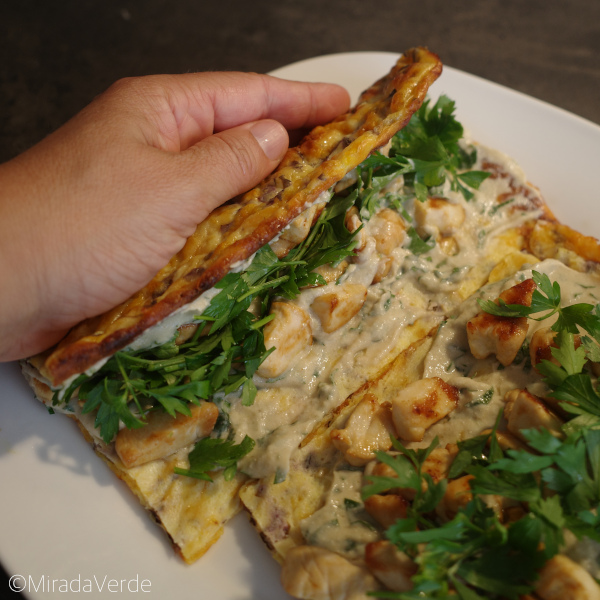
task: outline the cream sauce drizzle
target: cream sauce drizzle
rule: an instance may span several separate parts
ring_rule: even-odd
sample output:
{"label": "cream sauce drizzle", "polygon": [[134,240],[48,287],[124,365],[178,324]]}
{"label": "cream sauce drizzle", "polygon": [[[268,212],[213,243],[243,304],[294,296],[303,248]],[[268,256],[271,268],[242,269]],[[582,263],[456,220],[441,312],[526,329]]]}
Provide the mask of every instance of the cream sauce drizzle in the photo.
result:
{"label": "cream sauce drizzle", "polygon": [[[479,292],[462,303],[453,314],[439,329],[433,344],[425,359],[423,377],[439,377],[461,389],[459,407],[447,417],[429,429],[423,442],[411,446],[428,446],[437,435],[441,446],[480,434],[483,430],[494,426],[499,411],[504,405],[503,398],[507,391],[527,388],[531,393],[543,396],[546,389],[539,376],[522,362],[515,362],[502,370],[494,357],[478,361],[470,354],[466,332],[466,323],[480,311],[477,298],[494,299],[504,290],[532,276],[532,269],[526,269],[508,279],[483,287]],[[358,531],[350,519],[342,513],[335,478],[321,508],[301,523],[302,531],[307,542],[333,550],[351,559],[363,556],[364,540],[372,541],[363,531]],[[555,260],[545,260],[532,268],[561,284],[561,306],[584,302],[596,305],[600,298],[600,280],[594,275],[575,271]],[[567,537],[567,554],[595,576],[600,572],[599,545],[586,538],[581,541]],[[361,473],[354,473],[344,481],[343,496],[355,500],[364,482]],[[529,327],[525,347],[538,328],[550,326],[554,321],[554,317],[540,322],[528,319]],[[488,402],[483,400],[484,395],[491,390],[493,394]],[[343,461],[334,468],[343,470]]]}
{"label": "cream sauce drizzle", "polygon": [[[475,290],[468,289],[472,281],[484,281],[495,262],[494,240],[503,232],[539,215],[540,211],[515,209],[530,202],[525,196],[515,196],[513,203],[499,207],[498,197],[511,191],[509,178],[486,179],[470,201],[451,189],[449,181],[436,194],[463,207],[466,216],[464,224],[453,233],[459,252],[452,256],[445,255],[438,243],[426,254],[416,255],[411,251],[408,235],[402,245],[394,250],[391,272],[381,283],[371,284],[380,258],[375,248],[373,221],[366,222],[363,229],[367,244],[340,279],[323,287],[304,290],[295,302],[309,314],[314,340],[295,360],[292,368],[274,381],[254,377],[259,391],[253,407],[243,407],[234,394],[224,399],[231,405],[230,420],[239,442],[246,434],[258,441],[256,449],[241,461],[240,468],[253,477],[282,476],[288,471],[291,456],[302,440],[321,419],[381,368],[402,346],[407,326],[419,322],[431,327],[439,325],[450,311]],[[335,290],[338,283],[359,283],[368,287],[367,299],[360,312],[344,326],[332,333],[325,333],[310,306],[317,296]],[[515,163],[499,153],[480,147],[478,169],[483,161],[498,163],[513,179],[513,187],[522,186],[535,193]],[[414,223],[414,203],[410,201],[403,206]]]}

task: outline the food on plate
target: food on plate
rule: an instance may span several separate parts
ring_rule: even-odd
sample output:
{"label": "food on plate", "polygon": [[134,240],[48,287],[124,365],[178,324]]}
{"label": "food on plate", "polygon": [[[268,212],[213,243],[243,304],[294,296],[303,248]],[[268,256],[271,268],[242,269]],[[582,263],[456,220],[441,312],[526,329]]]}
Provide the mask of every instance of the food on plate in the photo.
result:
{"label": "food on plate", "polygon": [[[443,96],[433,105],[427,101],[408,125],[394,137],[388,156],[374,155],[360,167],[358,181],[381,184],[378,193],[367,192],[357,209],[363,223],[352,270],[320,294],[333,294],[366,267],[369,248],[377,261],[393,257],[385,276],[368,286],[367,298],[357,318],[334,332],[313,330],[313,338],[325,347],[312,349],[275,384],[280,390],[314,367],[310,357],[340,352],[327,381],[319,380],[310,405],[335,397],[322,420],[309,421],[306,408],[301,419],[303,434],[285,456],[286,477],[275,478],[255,466],[254,477],[242,485],[240,497],[267,546],[282,565],[282,583],[288,594],[303,599],[416,598],[600,598],[600,522],[596,513],[600,497],[600,395],[596,392],[600,357],[600,267],[598,242],[557,222],[540,195],[513,161],[499,153],[462,139],[462,127],[452,118],[453,104]],[[377,246],[381,219],[391,209],[403,219],[402,233],[396,228],[391,252]],[[411,167],[395,179],[388,176],[405,158]],[[453,171],[453,161],[466,154],[472,161]],[[360,386],[354,374],[357,369],[370,375]],[[273,448],[280,460],[284,445]],[[298,304],[310,307],[309,296]]]}
{"label": "food on plate", "polygon": [[[240,404],[247,408],[255,402],[259,378],[283,371],[303,345],[313,341],[304,313],[276,301],[277,297],[292,299],[302,287],[320,285],[341,267],[338,258],[352,257],[355,238],[339,221],[353,201],[343,198],[331,203],[334,187],[405,125],[424,100],[429,86],[442,72],[439,58],[422,47],[407,51],[388,74],[363,93],[356,108],[331,123],[314,129],[298,146],[289,150],[276,171],[256,188],[215,210],[197,229],[180,252],[157,275],[152,282],[113,311],[78,324],[56,347],[23,363],[23,372],[38,396],[50,409],[72,415],[96,450],[165,529],[182,557],[189,563],[202,555],[223,532],[223,524],[241,509],[237,493],[246,476],[235,469],[239,460],[252,451],[258,439],[244,433],[244,426],[230,421],[230,406]],[[331,313],[323,306],[323,319],[336,323],[360,308],[355,288],[348,286],[344,303]],[[266,342],[280,345],[279,350],[264,346]],[[263,408],[252,407],[257,419]]]}
{"label": "food on plate", "polygon": [[407,52],[389,76],[369,89],[353,113],[311,133],[265,184],[215,213],[149,287],[106,318],[77,327],[56,349],[23,364],[24,373],[47,406],[72,412],[97,451],[161,523],[186,561],[196,560],[219,537],[224,523],[243,506],[281,567],[283,588],[297,598],[355,600],[376,596],[402,598],[599,598],[599,457],[600,398],[595,389],[600,360],[600,245],[557,221],[539,193],[510,158],[466,138],[448,97],[425,100],[426,91],[441,69],[436,57],[421,48]]}

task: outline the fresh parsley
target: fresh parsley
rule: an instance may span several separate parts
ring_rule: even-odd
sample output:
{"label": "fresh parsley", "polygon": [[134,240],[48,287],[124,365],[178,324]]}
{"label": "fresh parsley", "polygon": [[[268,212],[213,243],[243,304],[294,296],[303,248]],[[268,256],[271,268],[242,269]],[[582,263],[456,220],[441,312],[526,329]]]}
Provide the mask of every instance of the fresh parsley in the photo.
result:
{"label": "fresh parsley", "polygon": [[237,462],[254,448],[255,442],[249,436],[245,436],[241,443],[236,445],[233,441],[209,437],[201,439],[197,442],[188,457],[190,465],[189,469],[175,468],[174,473],[212,482],[209,472],[218,469],[224,469],[224,480],[230,480],[235,476],[237,469]]}
{"label": "fresh parsley", "polygon": [[[568,529],[579,539],[585,536],[600,542],[600,397],[587,367],[588,358],[596,357],[600,324],[599,308],[584,303],[562,307],[560,285],[534,271],[536,286],[531,307],[480,301],[481,307],[501,316],[527,316],[545,313],[538,320],[558,315],[553,328],[556,333],[552,355],[555,362],[546,360],[536,365],[561,407],[572,418],[563,425],[564,436],[560,438],[543,429],[521,430],[528,448],[501,450],[496,433],[501,414],[491,432],[458,442],[458,451],[448,472],[448,481],[468,474],[472,498],[449,522],[442,522],[434,515],[447,479],[432,486],[423,464],[437,442],[426,449],[412,451],[394,441],[395,456],[380,452],[377,458],[395,470],[396,477],[367,477],[368,484],[363,487],[363,498],[400,487],[415,490],[415,500],[407,512],[407,518],[399,520],[386,531],[386,537],[415,561],[418,570],[412,578],[414,586],[410,592],[375,592],[378,597],[405,600],[447,598],[452,591],[459,600],[482,600],[486,598],[518,598],[533,591],[539,570],[547,560],[559,552],[564,543],[563,531]],[[483,499],[489,495],[499,496],[522,508],[522,517],[503,523]],[[574,344],[580,328],[591,334],[586,343]]]}
{"label": "fresh parsley", "polygon": [[[326,282],[316,270],[326,264],[336,265],[354,253],[358,236],[346,228],[345,219],[348,209],[356,204],[363,217],[369,218],[385,202],[402,210],[402,202],[410,197],[411,186],[419,200],[425,199],[429,188],[440,185],[449,176],[453,190],[459,190],[468,199],[488,174],[470,170],[477,156],[472,148],[466,150],[458,143],[464,131],[454,117],[454,103],[443,95],[433,106],[427,101],[413,117],[409,125],[393,138],[389,157],[375,153],[358,168],[356,183],[333,197],[322,210],[307,238],[280,260],[267,244],[258,251],[249,267],[241,273],[229,273],[215,286],[219,291],[199,318],[200,326],[191,339],[180,345],[173,340],[161,346],[141,351],[119,351],[93,375],[80,375],[62,394],[55,393],[53,404],[67,404],[77,389],[83,412],[95,414],[95,424],[103,440],[108,443],[113,440],[122,424],[128,428],[144,427],[149,411],[164,410],[174,417],[179,413],[190,414],[189,404],[237,392],[243,405],[250,406],[258,392],[252,376],[271,351],[264,344],[263,328],[273,317],[268,313],[274,297],[295,298],[304,287],[322,285]],[[422,239],[411,226],[408,231],[410,252],[417,255],[427,253],[436,242]],[[408,186],[409,195],[401,197],[387,188],[401,174]],[[221,422],[227,422],[227,416],[223,408]],[[208,452],[209,445],[202,444],[202,452]]]}
{"label": "fresh parsley", "polygon": [[407,230],[407,234],[410,240],[408,248],[414,255],[419,255],[428,253],[435,245],[435,239],[429,237],[425,239],[421,238],[419,234],[415,228],[411,226]]}
{"label": "fresh parsley", "polygon": [[[532,277],[537,287],[533,293],[530,306],[515,304],[506,304],[501,298],[496,302],[489,300],[478,299],[478,304],[484,311],[497,316],[512,317],[528,317],[540,322],[557,314],[557,321],[552,325],[552,329],[557,332],[562,330],[572,333],[579,333],[579,326],[587,332],[600,344],[600,305],[594,305],[587,303],[579,303],[561,308],[561,290],[558,282],[551,282],[548,276],[533,270]],[[543,312],[544,314],[538,317],[531,316]]]}
{"label": "fresh parsley", "polygon": [[361,215],[368,218],[376,212],[386,197],[384,193],[386,186],[400,175],[404,176],[404,183],[407,188],[411,188],[419,201],[427,200],[431,188],[442,186],[448,177],[452,190],[461,193],[467,201],[472,199],[474,194],[472,190],[477,189],[491,173],[471,169],[476,162],[476,150],[472,147],[465,148],[459,143],[464,133],[462,125],[454,117],[455,103],[443,94],[433,105],[427,99],[413,116],[407,126],[398,132],[393,138],[388,157],[376,152],[364,161],[359,168],[359,181],[362,186],[359,202]]}

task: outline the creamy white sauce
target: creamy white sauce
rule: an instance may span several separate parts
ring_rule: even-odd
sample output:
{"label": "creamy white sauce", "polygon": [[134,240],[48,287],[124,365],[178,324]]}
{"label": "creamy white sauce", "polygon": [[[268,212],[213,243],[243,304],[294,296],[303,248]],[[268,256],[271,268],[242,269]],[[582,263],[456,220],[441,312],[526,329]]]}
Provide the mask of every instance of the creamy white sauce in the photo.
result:
{"label": "creamy white sauce", "polygon": [[[502,369],[494,356],[483,360],[475,359],[470,352],[466,332],[467,322],[481,311],[476,299],[496,299],[502,291],[532,276],[533,269],[560,283],[562,306],[584,302],[597,305],[600,295],[600,280],[596,274],[576,272],[557,260],[545,260],[528,269],[519,272],[513,277],[484,287],[477,293],[462,303],[440,328],[425,359],[423,377],[439,377],[460,389],[459,406],[446,418],[429,428],[423,441],[408,447],[427,447],[437,435],[440,447],[475,436],[494,426],[506,392],[515,389],[528,389],[531,393],[543,396],[547,390],[540,377],[522,360]],[[330,549],[352,559],[364,557],[364,544],[371,540],[369,535],[355,526],[342,509],[341,497],[356,499],[364,483],[363,473],[353,471],[351,476],[345,479],[343,487],[334,479],[320,509],[301,522],[302,533],[307,543]],[[582,566],[596,578],[600,573],[600,544],[588,538],[578,539],[565,529],[565,554]],[[555,316],[540,322],[528,318],[528,330],[525,347],[539,328],[552,326]],[[340,458],[333,473],[343,472],[345,462]],[[494,394],[489,399],[483,399],[491,390]],[[374,538],[382,539],[380,534]]]}
{"label": "creamy white sauce", "polygon": [[344,555],[350,558],[359,558],[363,556],[365,545],[378,539],[379,535],[377,526],[365,510],[360,494],[362,483],[362,471],[341,469],[334,471],[332,484],[323,506],[300,523],[300,527],[307,544],[319,546]]}
{"label": "creamy white sauce", "polygon": [[[365,247],[339,280],[322,287],[304,290],[294,302],[309,314],[314,343],[294,359],[294,366],[273,381],[254,377],[259,391],[253,407],[245,407],[232,395],[226,399],[231,403],[230,419],[238,441],[248,434],[258,441],[257,448],[240,463],[240,469],[254,477],[266,477],[287,472],[291,456],[302,440],[322,418],[378,371],[401,345],[407,326],[419,322],[432,327],[439,325],[450,311],[475,290],[465,288],[471,281],[484,280],[496,261],[493,251],[494,240],[501,233],[539,215],[536,210],[515,210],[513,206],[528,205],[527,197],[515,193],[513,201],[505,206],[498,206],[498,197],[521,187],[536,195],[516,164],[500,153],[479,148],[479,162],[473,168],[478,169],[483,161],[498,163],[510,177],[487,178],[469,202],[460,193],[452,191],[448,181],[435,194],[463,207],[466,217],[464,223],[451,234],[460,250],[454,255],[445,255],[439,244],[426,254],[416,255],[409,248],[409,239],[393,251],[393,263],[389,275],[378,284],[371,284],[380,258],[375,248],[373,220],[364,223]],[[369,288],[367,300],[359,313],[349,323],[332,333],[325,333],[311,305],[319,295],[335,291],[337,284],[358,283]],[[414,201],[404,205],[410,219],[414,219]],[[388,188],[401,194],[402,188],[395,185]],[[481,394],[490,386],[481,383]],[[474,389],[474,399],[480,390]]]}
{"label": "creamy white sauce", "polygon": [[[469,349],[466,331],[466,323],[481,311],[477,302],[478,298],[494,300],[504,290],[532,276],[532,270],[545,274],[553,281],[559,281],[561,289],[561,302],[563,306],[583,302],[593,304],[597,302],[600,280],[587,274],[575,271],[555,260],[546,260],[529,269],[520,272],[510,279],[486,286],[477,295],[466,300],[461,306],[457,314],[443,324],[426,359],[423,377],[439,377],[461,390],[459,407],[445,419],[429,429],[422,445],[428,445],[435,436],[439,436],[441,445],[478,435],[482,430],[493,426],[499,411],[504,405],[504,396],[509,390],[526,388],[533,393],[540,393],[543,385],[538,376],[520,362],[514,362],[503,370],[498,369],[498,363],[494,356],[484,360],[475,359]],[[537,329],[551,326],[556,318],[541,321],[528,319],[527,345]],[[483,395],[492,394],[489,400]]]}

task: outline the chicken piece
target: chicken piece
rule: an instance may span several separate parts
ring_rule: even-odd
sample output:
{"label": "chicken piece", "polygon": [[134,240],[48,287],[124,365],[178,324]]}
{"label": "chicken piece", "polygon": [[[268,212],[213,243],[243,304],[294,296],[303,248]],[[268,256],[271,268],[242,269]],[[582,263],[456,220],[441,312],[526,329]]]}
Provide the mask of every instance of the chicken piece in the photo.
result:
{"label": "chicken piece", "polygon": [[362,224],[358,211],[357,206],[351,206],[347,211],[345,217],[344,223],[346,228],[349,232],[354,233]]}
{"label": "chicken piece", "polygon": [[539,573],[539,578],[536,584],[535,593],[541,600],[600,600],[600,588],[592,576],[581,566],[564,555],[556,555],[546,563]]}
{"label": "chicken piece", "polygon": [[531,363],[534,368],[543,360],[548,360],[558,365],[560,364],[552,355],[551,348],[555,348],[558,346],[553,342],[557,332],[554,331],[549,327],[536,330],[531,338],[529,349]]}
{"label": "chicken piece", "polygon": [[175,340],[175,345],[182,345],[193,337],[199,327],[199,323],[188,323],[190,324],[185,324],[179,327],[177,336]]}
{"label": "chicken piece", "polygon": [[515,502],[511,504],[507,503],[507,505],[503,507],[502,512],[500,516],[500,521],[507,524],[516,522],[522,518],[527,514],[527,510],[519,503]]}
{"label": "chicken piece", "polygon": [[499,295],[499,299],[504,301],[507,304],[516,304],[524,306],[530,306],[531,304],[533,293],[537,287],[533,279],[527,279],[506,289]]}
{"label": "chicken piece", "polygon": [[393,262],[393,258],[389,256],[385,256],[380,259],[378,263],[376,272],[372,281],[373,285],[380,282],[389,274]]}
{"label": "chicken piece", "polygon": [[[554,341],[557,333],[549,327],[536,330],[531,339],[529,348],[531,363],[534,368],[543,360],[548,360],[556,365],[560,366],[559,361],[552,356],[552,348],[558,347]],[[581,346],[581,336],[577,334],[574,337],[574,347],[577,348]]]}
{"label": "chicken piece", "polygon": [[377,494],[366,499],[364,503],[365,510],[381,525],[386,529],[395,523],[398,519],[405,518],[409,504],[408,500],[401,496],[396,494],[389,494],[381,495]]}
{"label": "chicken piece", "polygon": [[362,466],[375,458],[374,452],[378,450],[386,451],[392,446],[391,437],[394,430],[389,403],[380,405],[373,394],[367,393],[355,408],[343,429],[333,429],[330,434],[333,444],[343,453],[348,463],[354,466]]}
{"label": "chicken piece", "polygon": [[407,441],[421,442],[427,429],[454,410],[458,404],[459,394],[458,389],[435,376],[417,381],[400,390],[392,402],[392,412],[393,420],[398,436]]}
{"label": "chicken piece", "polygon": [[[467,334],[470,351],[476,359],[484,359],[493,353],[502,365],[507,366],[513,362],[526,337],[528,326],[527,317],[503,317],[481,312],[467,323]],[[528,279],[504,291],[499,297],[508,304],[518,304],[530,307],[533,291],[537,287],[532,279]]]}
{"label": "chicken piece", "polygon": [[278,257],[281,258],[287,255],[289,251],[301,242],[308,236],[311,227],[315,218],[322,211],[324,203],[317,203],[308,208],[292,221],[282,232],[278,239],[270,243],[271,248]]}
{"label": "chicken piece", "polygon": [[312,331],[309,315],[301,308],[288,302],[279,301],[272,304],[270,314],[274,314],[275,318],[266,325],[263,330],[265,347],[267,349],[275,347],[274,351],[269,355],[256,371],[259,376],[266,378],[272,378],[277,377],[289,369],[300,352],[312,343]]}
{"label": "chicken piece", "polygon": [[438,246],[443,253],[448,256],[454,256],[458,254],[460,250],[458,243],[455,238],[451,236],[447,237],[442,236],[437,240]]}
{"label": "chicken piece", "polygon": [[466,215],[465,210],[461,204],[454,204],[443,198],[433,197],[423,202],[415,202],[415,219],[417,231],[421,237],[425,237],[432,236],[436,239],[441,236],[449,236],[456,232],[465,220]]}
{"label": "chicken piece", "polygon": [[501,317],[485,313],[480,313],[467,323],[467,332],[469,347],[474,357],[478,359],[484,359],[493,354],[504,367],[512,363],[526,338],[528,326],[526,317]]}
{"label": "chicken piece", "polygon": [[431,476],[432,480],[436,483],[446,478],[453,462],[458,452],[458,447],[454,444],[449,444],[444,448],[434,448],[430,453],[423,463],[422,468],[422,473],[425,473]]}
{"label": "chicken piece", "polygon": [[448,481],[445,493],[442,499],[435,509],[438,516],[445,521],[449,521],[456,516],[459,510],[468,504],[473,498],[469,482],[475,477],[471,475],[467,475],[453,480]]}
{"label": "chicken piece", "polygon": [[545,428],[556,437],[562,438],[564,435],[561,428],[563,421],[556,415],[538,398],[526,390],[515,389],[506,393],[504,400],[506,404],[504,412],[504,415],[507,420],[507,427],[510,432],[523,441],[527,441],[522,434],[520,430],[533,428],[538,429]]}
{"label": "chicken piece", "polygon": [[281,579],[285,591],[296,598],[308,600],[367,600],[371,597],[366,594],[379,588],[376,580],[367,570],[352,563],[340,555],[320,547],[312,546],[296,546],[287,553],[282,566]]}
{"label": "chicken piece", "polygon": [[167,413],[160,411],[154,411],[148,414],[146,426],[136,429],[121,429],[115,438],[115,451],[126,468],[139,466],[151,461],[166,457],[191,444],[200,438],[206,437],[212,432],[219,413],[215,403],[202,401],[199,405],[190,405],[191,416],[179,414],[174,418]]}
{"label": "chicken piece", "polygon": [[406,226],[401,216],[395,211],[389,208],[383,208],[370,220],[370,232],[375,240],[376,248],[377,252],[386,256],[389,256],[395,248],[402,244],[406,236]]}
{"label": "chicken piece", "polygon": [[397,549],[395,545],[388,541],[381,540],[367,544],[365,551],[365,561],[370,572],[389,589],[398,592],[405,592],[409,591],[413,588],[412,577],[417,572],[418,568],[416,564],[409,556]]}
{"label": "chicken piece", "polygon": [[[496,430],[496,438],[501,449],[504,450],[512,449],[515,450],[524,450],[528,447],[520,441],[511,434],[501,431]],[[481,432],[481,435],[489,435],[492,431],[492,429],[486,429]]]}
{"label": "chicken piece", "polygon": [[323,330],[327,333],[332,333],[344,325],[349,321],[359,312],[363,305],[367,295],[367,288],[361,284],[356,284],[346,283],[336,287],[336,291],[325,293],[317,297],[312,303],[311,307],[321,323]]}
{"label": "chicken piece", "polygon": [[338,280],[341,276],[346,270],[349,264],[348,260],[342,260],[335,266],[328,264],[322,265],[316,268],[314,272],[319,274],[328,283]]}

